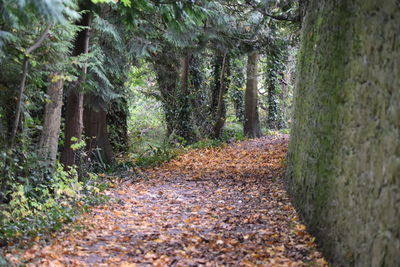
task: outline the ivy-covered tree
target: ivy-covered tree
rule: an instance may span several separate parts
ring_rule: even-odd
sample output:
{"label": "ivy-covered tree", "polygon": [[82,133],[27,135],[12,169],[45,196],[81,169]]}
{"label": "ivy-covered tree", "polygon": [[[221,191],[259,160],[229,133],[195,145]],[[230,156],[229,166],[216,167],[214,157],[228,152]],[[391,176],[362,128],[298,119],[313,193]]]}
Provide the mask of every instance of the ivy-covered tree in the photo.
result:
{"label": "ivy-covered tree", "polygon": [[282,84],[284,83],[284,75],[285,65],[287,57],[287,46],[284,42],[280,42],[272,49],[270,51],[266,57],[267,63],[265,66],[265,71],[266,75],[265,80],[265,86],[267,89],[267,127],[270,129],[281,129],[285,127],[284,116],[283,112],[284,111],[280,110],[281,106],[280,102],[281,100],[280,96],[282,88]]}
{"label": "ivy-covered tree", "polygon": [[231,67],[232,71],[231,80],[231,87],[229,92],[229,96],[233,104],[235,112],[235,116],[238,121],[243,123],[244,117],[244,102],[245,82],[246,84],[245,75],[245,66],[244,61],[239,57],[233,60]]}
{"label": "ivy-covered tree", "polygon": [[247,76],[245,96],[244,124],[244,133],[247,137],[252,138],[260,137],[262,135],[260,125],[258,109],[258,67],[259,55],[256,51],[249,54],[247,62]]}

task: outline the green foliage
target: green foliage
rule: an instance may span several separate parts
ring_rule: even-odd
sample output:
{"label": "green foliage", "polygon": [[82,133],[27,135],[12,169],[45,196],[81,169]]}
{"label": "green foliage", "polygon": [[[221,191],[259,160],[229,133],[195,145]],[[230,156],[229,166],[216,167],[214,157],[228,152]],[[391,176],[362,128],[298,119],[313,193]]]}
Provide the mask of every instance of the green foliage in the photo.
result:
{"label": "green foliage", "polygon": [[289,126],[291,119],[291,108],[292,104],[294,80],[295,66],[295,56],[297,49],[297,42],[296,35],[287,35],[287,28],[275,22],[270,25],[271,37],[273,37],[270,44],[267,49],[266,54],[262,57],[261,68],[263,71],[263,87],[260,91],[260,106],[264,111],[262,122],[265,122],[267,128],[272,129],[281,129]]}
{"label": "green foliage", "polygon": [[233,105],[235,113],[235,116],[237,120],[242,122],[244,119],[244,96],[246,80],[245,79],[245,62],[243,58],[236,58],[232,61],[231,68],[232,74],[230,86],[230,90],[228,91],[228,95]]}
{"label": "green foliage", "polygon": [[0,25],[2,25],[2,29],[0,32],[0,63],[2,58],[5,54],[3,49],[6,44],[18,44],[21,40],[18,35],[18,30],[23,29],[32,25],[33,20],[37,20],[38,18],[42,18],[46,24],[54,24],[69,25],[71,20],[79,19],[79,15],[76,11],[76,6],[75,1],[71,0],[26,0],[22,1],[6,0],[2,0],[0,3]]}
{"label": "green foliage", "polygon": [[164,142],[161,146],[155,146],[149,145],[148,149],[146,150],[136,158],[135,163],[138,167],[145,168],[157,166],[172,159],[178,155],[178,150],[172,147],[171,146],[168,142]]}
{"label": "green foliage", "polygon": [[[38,137],[42,129],[42,116],[44,105],[49,101],[44,91],[51,81],[51,74],[64,72],[63,77],[67,80],[74,80],[73,76],[69,74],[67,70],[71,62],[66,58],[72,47],[71,40],[75,35],[77,27],[73,25],[68,14],[68,9],[76,6],[70,1],[18,1],[8,3],[0,17],[0,23],[13,21],[12,25],[5,25],[4,29],[12,32],[13,40],[5,45],[2,50],[6,53],[0,56],[1,65],[0,70],[0,111],[0,128],[3,128],[3,136],[0,132],[0,149],[5,152],[1,157],[5,160],[0,161],[1,183],[0,201],[6,201],[10,192],[10,187],[26,179],[34,187],[38,184],[49,179],[51,171],[46,169],[36,153]],[[33,55],[29,55],[31,66],[29,70],[27,84],[22,104],[21,125],[16,147],[11,149],[8,146],[8,136],[11,129],[11,120],[14,116],[16,92],[20,84],[22,63],[27,48],[33,45],[48,23],[57,23],[50,28],[49,36]],[[55,17],[53,19],[49,18],[52,13]],[[65,20],[56,16],[58,16],[65,16]],[[61,9],[66,12],[62,14]],[[50,6],[51,2],[55,6]]]}
{"label": "green foliage", "polygon": [[11,188],[10,201],[6,204],[0,204],[0,222],[1,226],[0,233],[0,240],[5,241],[9,241],[18,238],[27,238],[48,232],[60,229],[63,223],[72,221],[80,212],[85,210],[91,204],[106,200],[100,193],[100,188],[101,183],[95,174],[90,174],[90,179],[86,183],[79,181],[76,169],[71,167],[68,171],[65,171],[62,165],[58,164],[51,181],[34,187],[30,184],[28,179],[25,183],[14,183]]}
{"label": "green foliage", "polygon": [[221,146],[225,144],[222,140],[216,139],[202,139],[193,144],[189,146],[189,148],[194,149],[199,149],[208,148],[217,147]]}
{"label": "green foliage", "polygon": [[288,134],[290,133],[290,129],[284,128],[286,129],[281,129],[277,130],[269,129],[268,128],[263,131],[265,135],[271,135],[284,134]]}
{"label": "green foliage", "polygon": [[72,150],[78,150],[84,148],[86,144],[84,140],[79,140],[75,137],[72,137],[71,140],[73,143],[71,146]]}
{"label": "green foliage", "polygon": [[223,146],[228,143],[234,143],[232,142],[242,141],[246,139],[243,132],[243,125],[237,122],[228,122],[225,127],[220,138],[221,139],[202,139],[191,145],[187,148],[197,149]]}
{"label": "green foliage", "polygon": [[239,123],[235,122],[230,122],[232,123],[228,123],[224,129],[221,139],[225,142],[229,142],[229,143],[237,141],[241,141],[245,139],[247,139],[246,138],[243,132],[243,125]]}
{"label": "green foliage", "polygon": [[188,146],[184,146],[185,141],[184,139],[180,140],[184,143],[175,143],[171,144],[170,140],[164,139],[161,145],[153,146],[155,145],[148,145],[148,148],[136,157],[135,163],[137,167],[145,168],[157,166],[174,158],[182,152],[188,149],[198,149],[216,147],[224,146],[227,142],[228,143],[245,140],[241,124],[231,124],[225,128],[223,133],[220,139],[203,139],[196,142]]}
{"label": "green foliage", "polygon": [[159,95],[155,92],[154,83],[154,76],[148,66],[143,64],[141,68],[134,67],[130,73],[130,81],[131,87],[129,107],[128,132],[131,143],[131,150],[134,154],[138,155],[147,150],[149,145],[161,146],[166,135],[165,123],[165,119],[162,104],[159,100]]}
{"label": "green foliage", "polygon": [[177,154],[176,148],[170,142],[166,133],[166,129],[164,113],[162,103],[159,95],[155,92],[154,83],[154,74],[147,64],[143,64],[141,68],[133,67],[130,73],[131,95],[129,106],[130,116],[128,122],[128,129],[131,145],[131,152],[137,167],[150,167],[155,166],[174,158]]}

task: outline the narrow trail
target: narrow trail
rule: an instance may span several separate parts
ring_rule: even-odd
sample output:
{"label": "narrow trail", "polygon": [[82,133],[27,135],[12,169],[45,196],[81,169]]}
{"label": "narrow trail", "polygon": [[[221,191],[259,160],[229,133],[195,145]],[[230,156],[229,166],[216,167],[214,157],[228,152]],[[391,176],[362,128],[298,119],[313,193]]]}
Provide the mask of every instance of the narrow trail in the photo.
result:
{"label": "narrow trail", "polygon": [[[316,248],[313,238],[306,232],[289,200],[281,179],[283,163],[287,147],[288,135],[277,135],[244,142],[222,148],[194,150],[160,167],[146,171],[147,179],[133,183],[125,183],[107,193],[118,201],[94,208],[90,213],[83,216],[80,223],[86,227],[80,230],[67,231],[58,234],[57,238],[49,245],[45,247],[35,246],[21,254],[28,266],[279,266],[326,266],[326,262]],[[10,259],[16,263],[21,261],[18,257],[9,255]]]}

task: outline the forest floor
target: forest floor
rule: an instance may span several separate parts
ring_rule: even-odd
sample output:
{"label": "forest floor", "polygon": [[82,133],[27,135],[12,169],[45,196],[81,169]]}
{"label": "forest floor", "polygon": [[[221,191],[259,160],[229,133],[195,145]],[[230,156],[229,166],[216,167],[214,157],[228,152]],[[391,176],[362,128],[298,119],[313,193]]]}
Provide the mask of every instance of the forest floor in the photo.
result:
{"label": "forest floor", "polygon": [[193,150],[159,167],[143,171],[144,178],[139,181],[122,183],[107,192],[115,201],[93,208],[91,212],[83,215],[79,222],[80,227],[67,226],[65,230],[58,233],[52,242],[46,246],[36,245],[25,251],[11,251],[7,256],[8,260],[17,265],[23,263],[29,266],[223,266],[328,266],[315,244],[315,238],[308,234],[305,226],[301,224],[284,188],[282,178],[288,139],[288,135],[276,135],[242,142],[224,147]]}

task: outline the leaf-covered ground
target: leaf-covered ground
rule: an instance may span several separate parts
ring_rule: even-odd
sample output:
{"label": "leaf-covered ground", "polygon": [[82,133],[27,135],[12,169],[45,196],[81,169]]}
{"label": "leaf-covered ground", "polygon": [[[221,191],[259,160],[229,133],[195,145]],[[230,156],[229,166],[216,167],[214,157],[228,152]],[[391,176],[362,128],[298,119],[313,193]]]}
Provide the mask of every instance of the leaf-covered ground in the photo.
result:
{"label": "leaf-covered ground", "polygon": [[207,266],[325,266],[326,262],[316,248],[313,237],[306,232],[305,226],[299,223],[297,214],[290,203],[280,178],[287,148],[288,136],[280,135],[266,137],[220,148],[194,150],[160,167],[145,171],[148,178],[139,182],[122,184],[107,193],[119,201],[94,208],[91,213],[84,215],[80,222],[84,229],[61,232],[48,246],[42,247],[37,245],[26,251],[18,253],[10,252],[6,257],[16,264],[23,262],[33,266]]}

